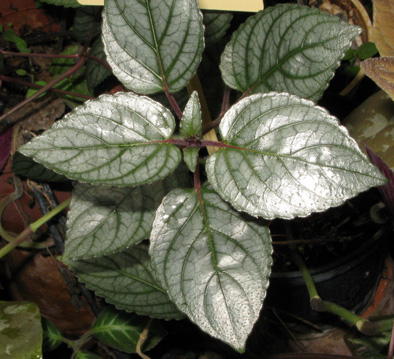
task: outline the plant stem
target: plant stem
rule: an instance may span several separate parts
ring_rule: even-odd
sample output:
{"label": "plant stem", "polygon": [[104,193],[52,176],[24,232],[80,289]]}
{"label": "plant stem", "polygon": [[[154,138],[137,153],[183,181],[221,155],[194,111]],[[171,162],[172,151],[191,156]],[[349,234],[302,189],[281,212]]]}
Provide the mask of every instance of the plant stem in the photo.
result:
{"label": "plant stem", "polygon": [[298,253],[292,248],[291,253],[292,258],[295,263],[298,267],[303,277],[311,300],[314,298],[320,298],[317,291],[316,287],[313,281],[313,279],[309,271],[304,262]]}
{"label": "plant stem", "polygon": [[29,225],[28,227],[23,230],[13,241],[8,243],[3,247],[0,250],[0,258],[2,258],[12,250],[28,238],[28,236],[32,234],[33,232],[30,227]]}
{"label": "plant stem", "polygon": [[83,55],[90,59],[97,62],[103,66],[107,68],[107,70],[111,72],[112,74],[112,69],[108,63],[92,55],[88,54],[85,54]]}
{"label": "plant stem", "polygon": [[43,93],[47,91],[66,78],[71,75],[78,71],[84,64],[86,59],[83,56],[73,67],[43,87],[34,94],[30,98],[26,99],[14,107],[5,114],[0,117],[0,131],[15,124],[18,120],[16,119],[11,121],[7,121],[6,118],[10,115],[18,110],[28,103],[32,101]]}
{"label": "plant stem", "polygon": [[9,56],[29,57],[34,57],[53,58],[79,58],[80,54],[63,55],[61,54],[51,54],[31,53],[21,53],[6,51],[0,50],[0,55]]}
{"label": "plant stem", "polygon": [[[34,194],[37,204],[40,210],[43,215],[49,212],[53,208],[57,207],[59,204],[52,191],[49,185],[45,183],[37,183],[33,181],[29,181],[29,186],[32,190]],[[64,250],[64,235],[63,235],[66,231],[66,222],[64,217],[60,217],[56,223],[48,222],[48,230],[55,246],[58,254],[63,254]]]}
{"label": "plant stem", "polygon": [[222,114],[226,113],[230,106],[230,100],[231,88],[230,88],[227,86],[226,86],[224,91],[222,103],[221,112],[220,114]]}
{"label": "plant stem", "polygon": [[229,148],[239,150],[248,150],[245,148],[241,147],[232,145],[219,141],[204,140],[192,139],[193,140],[187,139],[178,139],[172,138],[167,140],[153,141],[149,143],[167,143],[182,147],[195,147],[193,148],[210,147],[208,146],[219,148]]}
{"label": "plant stem", "polygon": [[151,358],[142,353],[142,347],[146,340],[148,336],[151,325],[153,321],[153,318],[149,318],[148,322],[141,334],[138,340],[136,347],[136,353],[143,359],[149,359]]}
{"label": "plant stem", "polygon": [[321,312],[326,312],[337,315],[343,319],[354,325],[362,332],[361,328],[362,328],[364,322],[368,322],[368,320],[362,318],[350,311],[332,302],[322,300],[319,296],[319,298],[311,298],[311,305],[312,309]]}
{"label": "plant stem", "polygon": [[230,106],[230,100],[231,88],[230,88],[226,86],[223,96],[221,111],[218,117],[214,120],[209,123],[204,124],[202,131],[202,134],[205,135],[206,133],[219,126],[222,119],[229,108]]}
{"label": "plant stem", "polygon": [[[197,91],[201,106],[202,120],[203,128],[203,132],[202,133],[205,140],[218,141],[218,138],[215,131],[213,129],[214,127],[208,127],[212,122],[210,113],[205,96],[201,83],[197,74],[190,80],[187,86],[187,90],[190,96],[194,91]],[[217,151],[217,148],[208,146],[207,150],[210,156]],[[210,128],[208,130],[204,131],[206,127]]]}
{"label": "plant stem", "polygon": [[392,330],[394,322],[394,318],[388,318],[390,319],[386,319],[374,321],[364,320],[365,321],[358,323],[357,327],[361,333],[368,335],[378,335],[378,334]]}
{"label": "plant stem", "polygon": [[179,106],[172,94],[170,93],[167,85],[164,80],[164,85],[165,89],[164,90],[167,97],[169,101],[171,106],[176,114],[179,120],[181,120],[183,115],[182,111]]}
{"label": "plant stem", "polygon": [[[0,75],[0,81],[2,80],[3,81],[10,82],[33,88],[41,89],[43,86],[25,81],[7,76],[3,75]],[[95,98],[87,95],[86,95],[75,93],[54,88],[52,88],[48,90],[54,92],[81,98],[86,99],[92,99]]]}
{"label": "plant stem", "polygon": [[389,347],[387,359],[392,359],[394,355],[394,321],[393,324],[391,332],[391,337]]}
{"label": "plant stem", "polygon": [[393,325],[393,318],[376,321],[369,321],[368,319],[364,319],[350,311],[334,303],[320,299],[311,275],[303,260],[295,250],[292,250],[292,258],[299,268],[304,278],[309,293],[311,306],[313,310],[320,312],[327,312],[336,315],[356,326],[361,333],[368,335],[375,335],[392,329]]}
{"label": "plant stem", "polygon": [[28,238],[28,236],[35,232],[44,224],[49,220],[55,216],[68,206],[71,200],[71,197],[58,206],[36,221],[31,224],[26,228],[11,242],[7,243],[4,247],[0,249],[0,258],[4,257],[8,253],[19,245]]}
{"label": "plant stem", "polygon": [[53,209],[36,221],[31,224],[30,225],[31,231],[36,232],[41,226],[54,217],[62,211],[69,205],[71,201],[71,197],[64,201],[58,206]]}

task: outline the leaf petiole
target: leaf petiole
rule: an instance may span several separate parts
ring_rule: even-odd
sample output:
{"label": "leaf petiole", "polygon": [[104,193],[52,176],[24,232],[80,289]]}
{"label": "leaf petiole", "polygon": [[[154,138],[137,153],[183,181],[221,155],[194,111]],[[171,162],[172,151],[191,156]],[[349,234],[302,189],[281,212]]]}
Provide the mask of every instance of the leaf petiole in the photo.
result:
{"label": "leaf petiole", "polygon": [[71,197],[63,202],[58,206],[49,212],[38,220],[34,222],[27,227],[11,242],[10,242],[0,249],[0,258],[4,257],[7,254],[27,239],[29,235],[36,232],[41,226],[58,214],[63,210],[70,204]]}
{"label": "leaf petiole", "polygon": [[59,205],[53,209],[36,221],[29,225],[30,229],[31,227],[32,232],[36,232],[39,228],[40,227],[51,219],[62,211],[69,205],[71,201],[71,197],[70,197]]}

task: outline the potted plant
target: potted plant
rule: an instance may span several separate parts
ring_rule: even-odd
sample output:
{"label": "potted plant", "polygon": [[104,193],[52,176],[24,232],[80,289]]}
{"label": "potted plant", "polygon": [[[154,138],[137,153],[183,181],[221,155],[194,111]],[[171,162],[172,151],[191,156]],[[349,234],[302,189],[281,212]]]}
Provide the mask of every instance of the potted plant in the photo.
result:
{"label": "potted plant", "polygon": [[[19,148],[14,167],[50,171],[73,180],[74,186],[67,224],[67,241],[61,259],[87,287],[118,309],[164,320],[187,317],[205,332],[242,353],[263,305],[270,279],[272,262],[271,236],[266,221],[276,218],[289,219],[307,216],[339,205],[372,187],[386,184],[386,178],[371,164],[339,121],[315,103],[321,98],[341,59],[360,30],[316,9],[289,4],[273,6],[251,16],[233,33],[220,58],[220,74],[226,86],[218,117],[210,123],[205,112],[205,99],[195,75],[203,57],[204,45],[203,17],[195,0],[180,0],[172,2],[107,0],[104,8],[101,39],[92,50],[104,54],[113,73],[128,91],[102,95],[77,107],[51,128]],[[224,34],[229,19],[220,15],[214,17],[215,31]],[[147,96],[164,92],[171,109]],[[186,86],[190,93],[183,111],[177,100]],[[81,68],[86,56],[82,51],[73,70]],[[104,78],[103,69],[95,68],[95,75]]]}

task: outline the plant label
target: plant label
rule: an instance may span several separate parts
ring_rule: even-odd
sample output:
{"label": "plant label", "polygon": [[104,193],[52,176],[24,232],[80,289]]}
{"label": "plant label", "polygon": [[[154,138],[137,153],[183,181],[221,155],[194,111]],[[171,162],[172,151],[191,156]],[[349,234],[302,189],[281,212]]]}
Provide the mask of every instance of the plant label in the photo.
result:
{"label": "plant label", "polygon": [[[263,0],[250,0],[243,2],[236,0],[199,0],[199,5],[201,9],[214,10],[239,11],[252,12],[256,12],[264,8]],[[78,0],[79,3],[83,5],[104,5],[104,0]]]}

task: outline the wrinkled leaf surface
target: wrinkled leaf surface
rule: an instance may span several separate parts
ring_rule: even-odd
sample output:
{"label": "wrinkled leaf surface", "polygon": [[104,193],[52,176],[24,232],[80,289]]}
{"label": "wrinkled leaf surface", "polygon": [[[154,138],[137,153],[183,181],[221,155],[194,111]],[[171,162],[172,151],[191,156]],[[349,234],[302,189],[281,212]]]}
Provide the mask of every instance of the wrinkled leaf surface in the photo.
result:
{"label": "wrinkled leaf surface", "polygon": [[191,172],[194,172],[196,168],[198,161],[199,148],[184,148],[183,151],[183,157],[184,161],[188,167]]}
{"label": "wrinkled leaf surface", "polygon": [[201,60],[201,56],[204,46],[202,16],[196,0],[172,0],[168,1],[154,0],[107,0],[105,4],[103,16],[103,40],[108,62],[112,68],[114,73],[127,88],[138,93],[151,94],[164,90],[164,78],[170,92],[176,92],[185,87],[194,74]]}
{"label": "wrinkled leaf surface", "polygon": [[215,44],[221,40],[224,36],[231,23],[233,16],[231,13],[216,11],[203,11],[203,22],[205,26],[205,41],[207,46]]}
{"label": "wrinkled leaf surface", "polygon": [[316,101],[321,97],[346,51],[350,47],[352,39],[360,33],[360,29],[343,22],[337,17],[308,7],[289,4],[282,4],[264,10],[249,18],[233,35],[222,56],[220,67],[224,81],[229,87],[243,92],[248,91],[265,93],[270,91],[287,92]]}
{"label": "wrinkled leaf surface", "polygon": [[183,317],[168,297],[166,292],[158,283],[153,273],[147,249],[141,246],[130,248],[116,254],[94,258],[86,260],[78,260],[74,261],[69,259],[65,261],[71,268],[80,281],[85,283],[88,288],[96,292],[96,294],[102,297],[109,303],[114,304],[116,308],[139,314],[161,319],[179,319]]}
{"label": "wrinkled leaf surface", "polygon": [[171,112],[158,103],[146,97],[142,97],[129,93],[118,93],[114,95],[102,95],[96,100],[88,101],[56,123],[51,129],[20,148],[20,152],[51,169],[70,178],[95,184],[101,184],[121,186],[134,186],[152,182],[164,178],[176,169],[181,158],[181,154],[178,148],[170,144],[154,142],[167,139],[172,135],[175,127],[175,122]]}
{"label": "wrinkled leaf surface", "polygon": [[12,159],[12,172],[18,175],[33,179],[37,181],[50,182],[57,182],[68,181],[68,178],[53,171],[47,168],[43,165],[34,161],[32,158],[26,156],[19,152],[15,152]]}
{"label": "wrinkled leaf surface", "polygon": [[195,90],[190,97],[185,107],[180,125],[180,132],[182,136],[186,138],[192,136],[201,135],[202,126],[201,113],[201,107],[198,96],[198,94]]}
{"label": "wrinkled leaf surface", "polygon": [[129,187],[124,188],[104,186],[93,186],[86,184],[77,184],[74,189],[67,222],[67,240],[63,256],[75,259],[96,257],[115,252],[132,246],[149,237],[156,210],[164,197],[171,189],[188,186],[187,170],[176,170],[176,172],[163,180],[150,184],[131,188]]}
{"label": "wrinkled leaf surface", "polygon": [[212,190],[202,189],[200,202],[196,191],[177,189],[167,195],[158,210],[152,230],[150,252],[155,273],[177,307],[202,329],[211,335],[228,343],[240,351],[244,350],[245,342],[259,314],[268,284],[271,264],[271,240],[268,228],[245,220],[227,204]]}
{"label": "wrinkled leaf surface", "polygon": [[384,184],[385,179],[376,167],[371,164],[344,127],[339,125],[338,120],[312,102],[288,94],[270,93],[249,96],[231,108],[223,118],[219,127],[223,139],[230,147],[221,149],[209,158],[206,167],[209,181],[217,192],[237,209],[255,216],[260,216],[271,219],[276,217],[289,218],[306,216],[313,212],[322,211],[330,207],[339,205],[349,198],[371,187]]}

